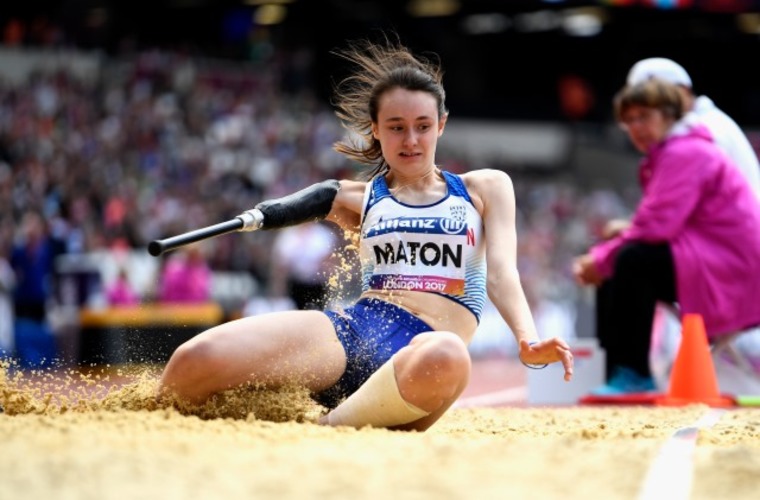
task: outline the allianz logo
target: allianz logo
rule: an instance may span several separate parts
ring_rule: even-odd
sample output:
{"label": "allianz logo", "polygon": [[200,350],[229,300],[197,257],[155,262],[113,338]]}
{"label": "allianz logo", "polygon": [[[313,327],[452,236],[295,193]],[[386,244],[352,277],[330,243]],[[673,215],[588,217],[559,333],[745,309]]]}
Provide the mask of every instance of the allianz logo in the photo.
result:
{"label": "allianz logo", "polygon": [[430,229],[432,230],[439,229],[447,234],[461,234],[466,227],[466,222],[444,217],[430,217],[426,218],[416,217],[401,217],[392,219],[382,220],[368,229],[367,234],[369,236],[373,235],[374,233],[397,229]]}

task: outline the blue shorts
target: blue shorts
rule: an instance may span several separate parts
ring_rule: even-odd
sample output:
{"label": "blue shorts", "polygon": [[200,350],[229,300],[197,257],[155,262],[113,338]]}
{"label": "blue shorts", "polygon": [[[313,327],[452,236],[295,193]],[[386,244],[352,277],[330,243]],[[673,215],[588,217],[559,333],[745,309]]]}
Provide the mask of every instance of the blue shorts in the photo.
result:
{"label": "blue shorts", "polygon": [[433,330],[430,326],[406,310],[390,303],[376,299],[360,299],[357,303],[341,312],[324,311],[332,322],[347,357],[346,371],[334,386],[314,395],[315,400],[327,408],[334,408],[344,399],[357,390],[366,380],[398,351],[409,344],[417,334]]}

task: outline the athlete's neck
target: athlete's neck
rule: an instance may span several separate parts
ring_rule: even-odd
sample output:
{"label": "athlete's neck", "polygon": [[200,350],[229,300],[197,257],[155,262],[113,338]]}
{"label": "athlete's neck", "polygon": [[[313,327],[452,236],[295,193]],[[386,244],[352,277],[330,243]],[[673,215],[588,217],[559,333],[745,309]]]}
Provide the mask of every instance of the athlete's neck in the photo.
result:
{"label": "athlete's neck", "polygon": [[397,173],[390,173],[386,180],[388,184],[389,190],[394,196],[404,189],[410,189],[420,191],[427,189],[430,185],[430,182],[441,172],[435,165],[432,168],[422,175],[405,177]]}

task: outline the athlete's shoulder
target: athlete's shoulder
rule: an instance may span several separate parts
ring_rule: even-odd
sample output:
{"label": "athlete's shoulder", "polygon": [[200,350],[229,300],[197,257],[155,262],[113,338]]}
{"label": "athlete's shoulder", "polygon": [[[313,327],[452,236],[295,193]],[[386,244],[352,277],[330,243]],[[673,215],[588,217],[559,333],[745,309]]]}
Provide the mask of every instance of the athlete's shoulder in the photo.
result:
{"label": "athlete's shoulder", "polygon": [[497,169],[486,168],[484,169],[473,170],[460,175],[468,193],[472,204],[482,215],[486,200],[507,196],[508,198],[513,192],[513,188],[511,179],[507,173]]}
{"label": "athlete's shoulder", "polygon": [[510,176],[505,172],[501,170],[488,168],[469,171],[469,172],[460,175],[468,190],[474,190],[478,193],[485,188],[497,188],[512,187],[512,182]]}

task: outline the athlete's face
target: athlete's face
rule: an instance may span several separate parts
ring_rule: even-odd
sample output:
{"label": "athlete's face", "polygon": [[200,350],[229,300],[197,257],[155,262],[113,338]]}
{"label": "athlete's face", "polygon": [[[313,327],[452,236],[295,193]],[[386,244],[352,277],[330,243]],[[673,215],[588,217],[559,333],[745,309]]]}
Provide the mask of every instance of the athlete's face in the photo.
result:
{"label": "athlete's face", "polygon": [[379,101],[377,122],[372,124],[373,137],[380,142],[384,158],[392,168],[402,168],[419,167],[423,170],[434,166],[437,141],[444,129],[445,117],[439,118],[437,102],[433,95],[422,91],[412,91],[396,88],[385,93]]}
{"label": "athlete's face", "polygon": [[674,123],[674,119],[664,114],[660,109],[649,107],[635,105],[630,107],[622,114],[620,122],[621,126],[628,134],[630,139],[636,148],[643,153],[647,153],[651,147],[662,141]]}

